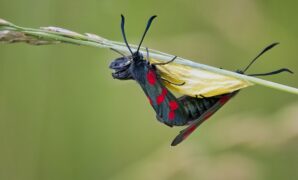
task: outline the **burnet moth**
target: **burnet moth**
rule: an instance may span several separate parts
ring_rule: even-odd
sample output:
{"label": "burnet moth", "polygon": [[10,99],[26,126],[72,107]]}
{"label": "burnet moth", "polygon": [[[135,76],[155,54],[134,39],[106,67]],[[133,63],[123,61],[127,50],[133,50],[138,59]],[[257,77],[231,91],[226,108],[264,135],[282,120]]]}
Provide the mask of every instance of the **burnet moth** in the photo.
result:
{"label": "burnet moth", "polygon": [[[162,67],[168,66],[175,63],[174,62],[177,57],[173,57],[169,62],[151,62],[148,49],[147,48],[146,59],[139,51],[145,36],[152,22],[157,17],[155,16],[150,17],[137,49],[134,53],[132,50],[127,41],[124,28],[125,20],[124,16],[121,14],[121,30],[124,41],[131,55],[127,56],[118,51],[114,50],[123,56],[111,61],[110,68],[114,70],[112,74],[113,78],[121,80],[135,80],[140,85],[148,99],[149,102],[155,111],[157,120],[171,127],[176,126],[183,126],[187,125],[187,128],[183,129],[175,138],[170,145],[174,146],[178,144],[188,137],[196,128],[211,116],[227,102],[238,93],[240,88],[228,93],[224,93],[206,97],[202,94],[197,94],[193,96],[182,94],[182,96],[178,98],[175,97],[168,87],[173,86],[179,87],[186,86],[188,82],[174,83],[162,76]],[[245,69],[236,71],[238,73],[244,74],[253,63],[264,53],[279,43],[273,43],[265,48],[262,52],[257,55]],[[277,74],[283,72],[288,72],[292,73],[289,69],[283,68],[272,72],[260,74],[251,74],[248,76],[263,76]],[[171,65],[168,69],[171,75]],[[185,80],[182,77],[181,80]]]}

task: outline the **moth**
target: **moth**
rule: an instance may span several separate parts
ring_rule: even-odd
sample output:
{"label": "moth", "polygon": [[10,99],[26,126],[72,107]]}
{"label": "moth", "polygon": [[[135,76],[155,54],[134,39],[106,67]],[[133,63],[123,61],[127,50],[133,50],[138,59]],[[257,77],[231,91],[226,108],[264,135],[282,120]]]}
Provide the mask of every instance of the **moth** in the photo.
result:
{"label": "moth", "polygon": [[[146,57],[139,51],[143,41],[150,27],[152,22],[157,16],[150,17],[137,49],[134,53],[128,43],[125,32],[125,18],[121,14],[121,30],[124,41],[131,55],[127,56],[116,50],[112,49],[123,56],[112,61],[109,67],[113,70],[112,74],[113,78],[121,80],[134,80],[139,84],[147,97],[149,102],[155,111],[157,120],[170,127],[177,126],[188,126],[180,132],[170,144],[174,147],[185,139],[201,124],[211,116],[233,97],[238,94],[239,90],[252,85],[250,82],[217,74],[203,70],[195,69],[191,67],[174,63],[177,57],[173,57],[171,61],[165,62],[150,58],[148,49],[146,47]],[[253,63],[264,53],[279,43],[273,43],[265,48],[262,52],[257,55],[245,69],[236,71],[239,73],[244,74]],[[277,74],[283,72],[293,72],[286,68],[284,68],[267,73],[259,74],[250,74],[250,76],[263,76]],[[171,91],[179,92],[182,96],[177,98]]]}

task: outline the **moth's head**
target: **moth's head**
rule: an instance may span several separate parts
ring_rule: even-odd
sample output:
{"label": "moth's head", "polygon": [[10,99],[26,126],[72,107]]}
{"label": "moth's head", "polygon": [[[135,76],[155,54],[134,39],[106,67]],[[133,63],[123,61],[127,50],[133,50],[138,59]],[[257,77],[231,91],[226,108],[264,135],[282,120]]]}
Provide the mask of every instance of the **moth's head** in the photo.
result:
{"label": "moth's head", "polygon": [[119,58],[118,58],[111,62],[109,68],[114,70],[114,72],[112,74],[113,78],[121,80],[126,80],[133,79],[133,78],[129,70],[129,68],[131,64],[132,60],[132,56],[124,56]]}
{"label": "moth's head", "polygon": [[144,60],[142,53],[141,53],[137,51],[138,52],[134,52],[131,57],[132,57],[132,61],[136,62],[142,60]]}
{"label": "moth's head", "polygon": [[126,46],[131,54],[130,56],[126,56],[114,49],[111,49],[117,52],[123,56],[112,61],[109,67],[115,71],[112,74],[113,78],[123,80],[133,79],[132,75],[129,70],[130,67],[132,63],[137,63],[144,62],[139,60],[143,60],[143,55],[139,52],[141,45],[148,30],[154,18],[156,18],[156,16],[155,15],[150,17],[147,23],[147,25],[140,42],[136,51],[134,53],[131,49],[127,41],[125,33],[124,28],[125,19],[123,15],[121,15],[121,30],[124,41],[126,45]]}

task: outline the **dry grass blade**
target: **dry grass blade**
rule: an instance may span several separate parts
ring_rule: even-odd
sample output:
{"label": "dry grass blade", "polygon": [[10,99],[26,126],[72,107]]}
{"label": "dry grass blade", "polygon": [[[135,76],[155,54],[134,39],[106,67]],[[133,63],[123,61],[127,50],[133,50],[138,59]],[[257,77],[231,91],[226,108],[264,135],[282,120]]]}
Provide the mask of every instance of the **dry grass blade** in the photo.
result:
{"label": "dry grass blade", "polygon": [[[41,45],[61,43],[65,43],[95,47],[108,48],[112,48],[122,52],[129,53],[127,48],[124,43],[109,40],[93,34],[88,33],[82,34],[75,32],[62,28],[50,26],[51,27],[44,27],[37,29],[21,27],[0,18],[0,42],[12,43],[13,42],[24,42],[33,45]],[[204,70],[223,75],[232,77],[260,85],[283,91],[295,94],[298,94],[298,89],[296,88],[253,77],[244,75],[237,73],[194,62],[190,60],[179,57],[175,61],[175,63],[186,65],[195,68]],[[150,49],[150,56],[153,58],[158,59],[162,61],[168,61],[172,59],[173,55]],[[132,50],[136,50],[138,48],[134,45],[130,45]],[[145,48],[141,48],[140,52],[146,53]]]}

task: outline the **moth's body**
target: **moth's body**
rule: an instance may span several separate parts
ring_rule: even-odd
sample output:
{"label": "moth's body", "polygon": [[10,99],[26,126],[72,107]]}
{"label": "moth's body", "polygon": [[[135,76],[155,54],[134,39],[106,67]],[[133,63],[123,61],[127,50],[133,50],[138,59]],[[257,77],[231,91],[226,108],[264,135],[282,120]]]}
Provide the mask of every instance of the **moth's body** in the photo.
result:
{"label": "moth's body", "polygon": [[[148,21],[146,28],[138,47],[135,52],[132,51],[127,41],[124,30],[124,16],[121,14],[121,31],[126,45],[131,54],[130,56],[126,56],[116,50],[115,51],[124,56],[113,60],[109,67],[115,71],[111,74],[115,79],[124,80],[135,80],[141,87],[148,99],[156,114],[157,119],[161,122],[171,127],[174,126],[179,126],[188,125],[188,127],[181,131],[172,142],[173,146],[177,145],[190,135],[196,128],[212,115],[234,96],[240,91],[238,90],[225,94],[218,95],[210,97],[204,97],[199,94],[195,97],[184,95],[179,98],[175,97],[164,84],[164,80],[174,85],[178,85],[167,80],[161,77],[157,67],[170,63],[177,57],[174,57],[171,61],[164,63],[149,63],[149,53],[147,49],[147,57],[145,60],[139,50],[144,38],[150,26],[152,21],[157,16],[152,16]],[[273,43],[267,47],[242,71],[236,71],[239,73],[243,74],[258,57],[268,50],[275,46],[278,43]],[[272,72],[261,74],[254,74],[250,76],[259,76],[276,74],[282,72],[292,72],[285,68],[284,68]]]}
{"label": "moth's body", "polygon": [[215,109],[217,110],[229,100],[239,92],[240,91],[235,91],[235,92],[227,94],[221,95],[205,98],[201,98],[193,97],[185,95],[178,98],[178,100],[183,106],[187,114],[187,118],[191,121],[197,120],[199,118],[206,112],[210,112],[211,114],[209,115],[211,115],[216,112],[215,111],[211,112],[210,109],[216,105],[218,104],[218,107]]}
{"label": "moth's body", "polygon": [[[126,73],[125,77],[130,77],[138,83],[141,87],[147,97],[149,102],[155,111],[156,113],[156,118],[161,122],[169,126],[181,126],[188,125],[192,122],[200,118],[205,112],[209,112],[211,108],[215,109],[209,114],[207,118],[202,118],[202,121],[207,119],[227,101],[232,97],[233,97],[235,93],[226,94],[207,98],[203,98],[193,97],[185,95],[177,98],[168,90],[164,84],[163,79],[160,77],[159,72],[155,65],[144,59],[142,55],[139,52],[138,54],[134,53],[134,55],[128,57],[118,58],[117,61],[112,62],[110,66],[113,69],[117,69],[116,65],[117,66],[124,64],[130,59],[132,59],[129,67],[127,67]],[[113,75],[114,78],[121,79],[121,77],[115,75],[115,72]]]}

